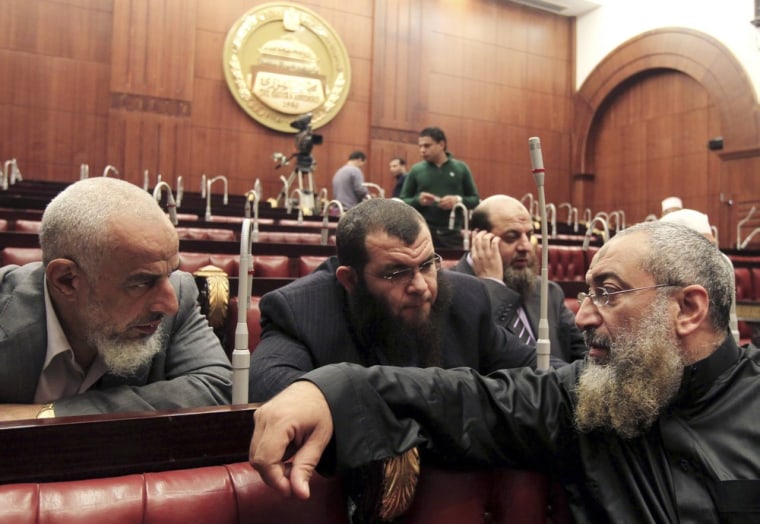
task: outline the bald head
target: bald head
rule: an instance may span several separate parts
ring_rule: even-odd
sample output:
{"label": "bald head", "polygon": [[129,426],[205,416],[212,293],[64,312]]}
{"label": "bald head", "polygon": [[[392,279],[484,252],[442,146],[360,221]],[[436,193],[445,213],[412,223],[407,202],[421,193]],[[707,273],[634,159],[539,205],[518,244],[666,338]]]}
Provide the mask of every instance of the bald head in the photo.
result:
{"label": "bald head", "polygon": [[474,209],[470,223],[471,229],[477,229],[489,231],[496,234],[495,228],[502,224],[510,223],[515,223],[532,227],[530,214],[522,202],[510,196],[501,194],[496,194],[485,199]]}

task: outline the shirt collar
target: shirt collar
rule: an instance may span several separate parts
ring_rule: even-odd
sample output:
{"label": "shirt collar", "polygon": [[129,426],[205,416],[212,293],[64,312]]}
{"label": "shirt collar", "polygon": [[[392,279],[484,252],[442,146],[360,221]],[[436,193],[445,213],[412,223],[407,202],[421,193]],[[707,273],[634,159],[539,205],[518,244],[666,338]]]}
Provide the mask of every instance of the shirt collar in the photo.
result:
{"label": "shirt collar", "polygon": [[66,351],[73,350],[64,332],[56,313],[51,300],[47,285],[47,279],[45,275],[44,280],[44,293],[46,324],[47,342],[46,355],[43,370],[48,366],[55,356]]}
{"label": "shirt collar", "polygon": [[740,357],[741,352],[733,337],[729,334],[718,348],[709,356],[691,365],[685,367],[680,388],[674,400],[673,405],[688,405],[697,401],[709,391],[721,374],[736,364]]}

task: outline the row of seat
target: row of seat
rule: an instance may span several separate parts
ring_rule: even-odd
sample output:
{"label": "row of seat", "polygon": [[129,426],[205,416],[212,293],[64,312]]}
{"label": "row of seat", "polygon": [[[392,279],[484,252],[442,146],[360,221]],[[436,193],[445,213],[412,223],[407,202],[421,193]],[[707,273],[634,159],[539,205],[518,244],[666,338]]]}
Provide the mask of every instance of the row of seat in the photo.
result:
{"label": "row of seat", "polygon": [[[328,257],[322,256],[313,256],[305,255],[297,257],[291,257],[284,255],[260,255],[253,257],[253,271],[254,277],[278,278],[296,278],[308,274]],[[211,265],[219,268],[231,277],[237,277],[239,273],[239,255],[228,254],[180,252],[180,270],[193,273],[206,266]],[[0,250],[0,266],[13,264],[21,265],[31,262],[41,261],[42,257],[41,248],[7,247]]]}
{"label": "row of seat", "polygon": [[[219,241],[230,241],[237,242],[241,238],[238,230],[227,228],[187,227],[177,227],[176,230],[180,239]],[[321,243],[322,237],[320,232],[280,231],[259,231],[258,236],[258,241],[262,242],[296,244],[308,244],[317,245]],[[21,219],[12,220],[0,219],[0,231],[11,231],[29,233],[39,233],[40,227],[40,221]],[[328,245],[335,245],[334,228],[326,241]]]}

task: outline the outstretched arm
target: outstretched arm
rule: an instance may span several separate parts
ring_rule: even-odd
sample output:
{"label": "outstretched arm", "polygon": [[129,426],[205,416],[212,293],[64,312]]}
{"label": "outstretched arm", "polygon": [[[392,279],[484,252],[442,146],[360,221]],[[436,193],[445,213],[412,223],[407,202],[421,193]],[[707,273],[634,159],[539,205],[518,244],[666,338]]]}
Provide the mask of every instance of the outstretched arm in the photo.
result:
{"label": "outstretched arm", "polygon": [[294,495],[304,500],[310,496],[309,482],[322,455],[332,436],[333,424],[330,409],[320,389],[310,382],[299,381],[289,387],[254,412],[254,431],[249,452],[249,459],[252,466],[258,471],[265,483],[286,496]]}

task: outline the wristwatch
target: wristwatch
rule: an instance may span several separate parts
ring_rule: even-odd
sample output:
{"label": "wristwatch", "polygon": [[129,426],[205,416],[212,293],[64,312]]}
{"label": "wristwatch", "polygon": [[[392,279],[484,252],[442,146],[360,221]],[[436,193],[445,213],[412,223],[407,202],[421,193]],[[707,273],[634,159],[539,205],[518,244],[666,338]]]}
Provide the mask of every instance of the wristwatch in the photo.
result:
{"label": "wristwatch", "polygon": [[457,203],[462,203],[463,199],[463,197],[459,195],[457,195]]}
{"label": "wristwatch", "polygon": [[54,408],[53,403],[44,404],[35,417],[38,419],[45,418],[54,418],[55,416]]}

